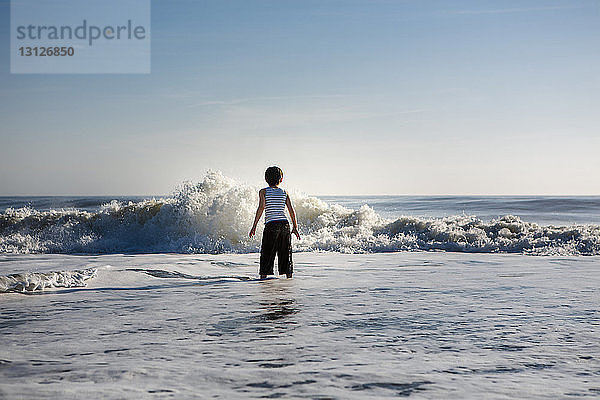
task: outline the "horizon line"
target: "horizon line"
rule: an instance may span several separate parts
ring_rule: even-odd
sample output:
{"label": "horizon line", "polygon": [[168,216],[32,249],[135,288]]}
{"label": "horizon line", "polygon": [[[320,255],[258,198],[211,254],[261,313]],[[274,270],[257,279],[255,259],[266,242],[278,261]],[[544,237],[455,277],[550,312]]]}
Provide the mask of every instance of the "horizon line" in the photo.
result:
{"label": "horizon line", "polygon": [[[435,194],[384,194],[380,193],[370,194],[317,194],[309,193],[308,196],[317,197],[600,197],[600,193],[596,194],[476,194],[472,193],[460,194],[439,193]],[[0,194],[0,198],[21,197],[143,197],[150,198],[169,197],[171,193],[163,194],[14,194],[12,195]]]}

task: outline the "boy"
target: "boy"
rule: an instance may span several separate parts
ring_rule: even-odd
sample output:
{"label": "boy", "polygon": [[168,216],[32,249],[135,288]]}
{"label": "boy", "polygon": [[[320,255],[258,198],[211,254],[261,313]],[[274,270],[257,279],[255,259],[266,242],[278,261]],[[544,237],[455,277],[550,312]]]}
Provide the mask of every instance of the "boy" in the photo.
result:
{"label": "boy", "polygon": [[265,226],[262,241],[260,261],[260,279],[264,279],[269,275],[273,275],[275,254],[278,256],[278,270],[280,275],[286,274],[287,278],[292,278],[293,270],[291,243],[291,236],[288,221],[284,212],[287,207],[293,226],[292,232],[300,239],[297,227],[296,216],[290,199],[286,192],[277,186],[283,181],[283,172],[278,166],[271,166],[265,172],[265,179],[270,186],[259,191],[259,204],[256,213],[254,222],[249,234],[250,238],[255,235],[256,227],[264,209],[265,211]]}

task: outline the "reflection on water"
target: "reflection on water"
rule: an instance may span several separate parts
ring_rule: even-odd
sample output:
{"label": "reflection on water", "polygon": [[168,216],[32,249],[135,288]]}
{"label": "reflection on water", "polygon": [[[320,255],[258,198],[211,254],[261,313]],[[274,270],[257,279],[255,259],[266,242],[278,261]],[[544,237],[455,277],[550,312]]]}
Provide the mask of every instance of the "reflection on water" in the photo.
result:
{"label": "reflection on water", "polygon": [[264,323],[279,322],[273,326],[280,328],[286,325],[295,325],[297,322],[289,317],[299,312],[295,296],[295,289],[293,282],[287,281],[283,282],[273,281],[266,281],[260,287],[257,311],[258,315],[258,321]]}
{"label": "reflection on water", "polygon": [[264,321],[274,321],[286,318],[288,316],[295,314],[299,311],[295,306],[295,301],[292,299],[278,299],[280,300],[260,302],[259,310],[261,310],[261,316]]}
{"label": "reflection on water", "polygon": [[293,285],[285,281],[272,280],[259,283],[260,287],[250,301],[232,315],[232,313],[224,314],[207,331],[207,336],[234,337],[236,341],[243,340],[253,341],[257,339],[261,340],[270,338],[272,334],[280,334],[298,326],[298,321],[292,317],[301,311],[296,299],[296,292]]}

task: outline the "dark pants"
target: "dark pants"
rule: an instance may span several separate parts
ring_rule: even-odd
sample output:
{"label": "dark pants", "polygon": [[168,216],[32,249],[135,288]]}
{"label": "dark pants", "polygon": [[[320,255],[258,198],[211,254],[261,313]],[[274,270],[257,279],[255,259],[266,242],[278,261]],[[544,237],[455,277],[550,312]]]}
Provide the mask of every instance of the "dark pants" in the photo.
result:
{"label": "dark pants", "polygon": [[274,262],[276,253],[278,258],[278,268],[279,274],[293,274],[293,269],[290,226],[287,220],[273,221],[266,224],[263,232],[260,262],[260,275],[274,275]]}

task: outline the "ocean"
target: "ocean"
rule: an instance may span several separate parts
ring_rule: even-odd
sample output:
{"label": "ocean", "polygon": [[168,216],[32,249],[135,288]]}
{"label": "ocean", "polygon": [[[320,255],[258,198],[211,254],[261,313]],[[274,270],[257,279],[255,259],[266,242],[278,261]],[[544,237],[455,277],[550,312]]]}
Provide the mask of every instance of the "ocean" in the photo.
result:
{"label": "ocean", "polygon": [[302,240],[294,240],[294,279],[257,280],[260,231],[254,239],[247,238],[256,207],[258,189],[211,171],[202,182],[183,184],[171,195],[131,197],[0,197],[0,399],[109,398],[274,398],[351,399],[401,397],[432,399],[463,398],[582,398],[600,396],[600,196],[311,196],[289,191],[297,212]]}

